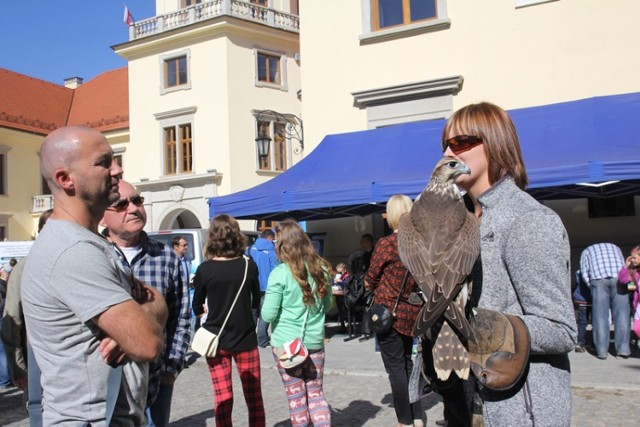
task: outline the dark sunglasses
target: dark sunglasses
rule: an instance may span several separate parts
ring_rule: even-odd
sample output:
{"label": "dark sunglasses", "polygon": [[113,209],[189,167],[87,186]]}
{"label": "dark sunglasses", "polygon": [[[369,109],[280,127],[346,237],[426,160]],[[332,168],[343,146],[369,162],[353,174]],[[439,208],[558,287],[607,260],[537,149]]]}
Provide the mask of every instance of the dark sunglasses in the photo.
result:
{"label": "dark sunglasses", "polygon": [[129,199],[121,199],[111,205],[109,209],[111,209],[117,212],[121,212],[125,211],[128,207],[131,202],[137,207],[143,206],[144,200],[144,196],[137,195]]}
{"label": "dark sunglasses", "polygon": [[458,135],[443,141],[442,144],[443,152],[445,152],[448,146],[455,155],[468,151],[478,145],[483,143],[482,139],[478,137],[470,135]]}

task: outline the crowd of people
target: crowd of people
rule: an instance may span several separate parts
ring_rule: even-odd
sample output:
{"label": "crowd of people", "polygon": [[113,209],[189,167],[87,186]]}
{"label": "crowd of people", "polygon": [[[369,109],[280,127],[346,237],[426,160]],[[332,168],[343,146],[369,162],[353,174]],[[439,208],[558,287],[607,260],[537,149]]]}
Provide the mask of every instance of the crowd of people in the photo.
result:
{"label": "crowd of people", "polygon": [[[360,253],[335,268],[315,251],[309,236],[296,221],[284,220],[265,232],[249,248],[235,218],[223,214],[212,218],[205,247],[206,259],[191,275],[186,240],[178,236],[169,247],[147,236],[144,199],[133,185],[121,179],[122,172],[104,135],[85,127],[71,126],[52,131],[43,142],[40,155],[41,171],[55,199],[55,208],[41,217],[40,232],[27,258],[9,268],[2,279],[10,291],[1,335],[8,348],[9,374],[14,384],[27,392],[31,418],[47,425],[61,423],[168,426],[174,385],[184,366],[192,337],[198,327],[217,335],[218,351],[206,359],[214,392],[214,413],[217,426],[231,425],[233,405],[232,364],[237,366],[251,427],[266,425],[258,347],[271,347],[274,362],[281,378],[293,426],[331,425],[331,411],[323,389],[326,314],[338,303],[340,327],[347,328],[343,299],[352,275],[361,274],[372,300],[394,311],[392,327],[374,334],[389,381],[398,426],[423,426],[423,408],[409,397],[417,344],[429,353],[432,336],[422,337],[422,345],[413,335],[413,328],[426,296],[399,257],[397,231],[401,217],[412,210],[413,201],[405,195],[392,195],[387,204],[387,220],[391,233],[375,242],[371,234],[362,236]],[[444,419],[439,424],[467,426],[480,414],[487,425],[570,425],[571,409],[569,351],[585,349],[588,308],[592,305],[593,341],[597,358],[608,357],[610,311],[614,325],[616,357],[630,357],[630,307],[635,309],[634,332],[640,336],[640,307],[638,303],[640,245],[625,259],[617,246],[602,242],[584,250],[576,278],[577,325],[571,295],[570,244],[560,217],[525,193],[527,178],[516,131],[508,113],[493,104],[479,103],[457,110],[444,126],[441,151],[467,164],[472,172],[456,180],[479,224],[481,254],[471,275],[474,283],[466,314],[476,307],[520,317],[527,329],[530,347],[526,373],[505,391],[480,387],[474,376],[439,381],[432,376],[432,386],[444,399]],[[28,390],[26,378],[39,370],[38,390]],[[7,381],[0,363],[0,385]]]}

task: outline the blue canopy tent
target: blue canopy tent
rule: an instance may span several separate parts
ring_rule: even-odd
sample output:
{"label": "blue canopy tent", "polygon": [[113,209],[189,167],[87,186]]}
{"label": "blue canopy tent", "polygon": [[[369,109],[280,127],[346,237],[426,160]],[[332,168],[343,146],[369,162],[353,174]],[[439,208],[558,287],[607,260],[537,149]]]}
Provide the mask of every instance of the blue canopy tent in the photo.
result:
{"label": "blue canopy tent", "polygon": [[[403,124],[372,130],[326,136],[316,149],[286,172],[258,186],[225,196],[209,198],[210,217],[223,213],[242,219],[276,220],[286,218],[301,220],[323,219],[357,215],[361,216],[384,211],[387,199],[394,194],[406,194],[413,198],[421,192],[427,183],[433,167],[441,157],[440,140],[445,120]],[[607,96],[544,106],[513,110],[509,112],[517,128],[530,181],[529,192],[540,199],[640,194],[640,138],[633,123],[640,123],[640,93]],[[598,187],[586,186],[581,183],[600,183],[608,181],[620,182]]]}

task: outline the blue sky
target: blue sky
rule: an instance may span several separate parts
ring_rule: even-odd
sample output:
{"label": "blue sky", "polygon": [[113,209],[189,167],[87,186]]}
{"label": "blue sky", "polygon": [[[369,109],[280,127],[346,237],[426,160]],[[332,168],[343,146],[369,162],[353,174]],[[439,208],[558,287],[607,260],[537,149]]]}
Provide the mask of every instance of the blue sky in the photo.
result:
{"label": "blue sky", "polygon": [[111,50],[111,46],[128,41],[128,28],[123,21],[124,4],[128,6],[135,20],[139,21],[155,15],[155,0],[53,0],[3,0],[0,4],[0,67],[62,85],[65,78],[77,76],[84,78],[85,82],[95,77],[105,71],[126,66],[126,61]]}

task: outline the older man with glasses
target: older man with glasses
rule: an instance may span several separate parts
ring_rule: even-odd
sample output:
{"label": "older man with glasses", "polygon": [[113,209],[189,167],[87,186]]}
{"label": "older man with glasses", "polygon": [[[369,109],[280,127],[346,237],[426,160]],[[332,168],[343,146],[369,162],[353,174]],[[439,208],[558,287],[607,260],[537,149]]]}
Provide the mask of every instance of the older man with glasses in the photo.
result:
{"label": "older man with glasses", "polygon": [[167,426],[169,421],[174,382],[183,369],[191,335],[189,297],[187,284],[181,277],[178,258],[171,248],[156,240],[149,238],[143,229],[147,219],[143,198],[129,182],[121,181],[119,185],[120,198],[107,209],[100,225],[105,227],[104,234],[114,244],[117,254],[125,265],[129,265],[134,276],[155,288],[163,294],[167,304],[169,315],[165,330],[165,347],[162,356],[150,365],[149,391],[147,402],[147,421],[149,426]]}

